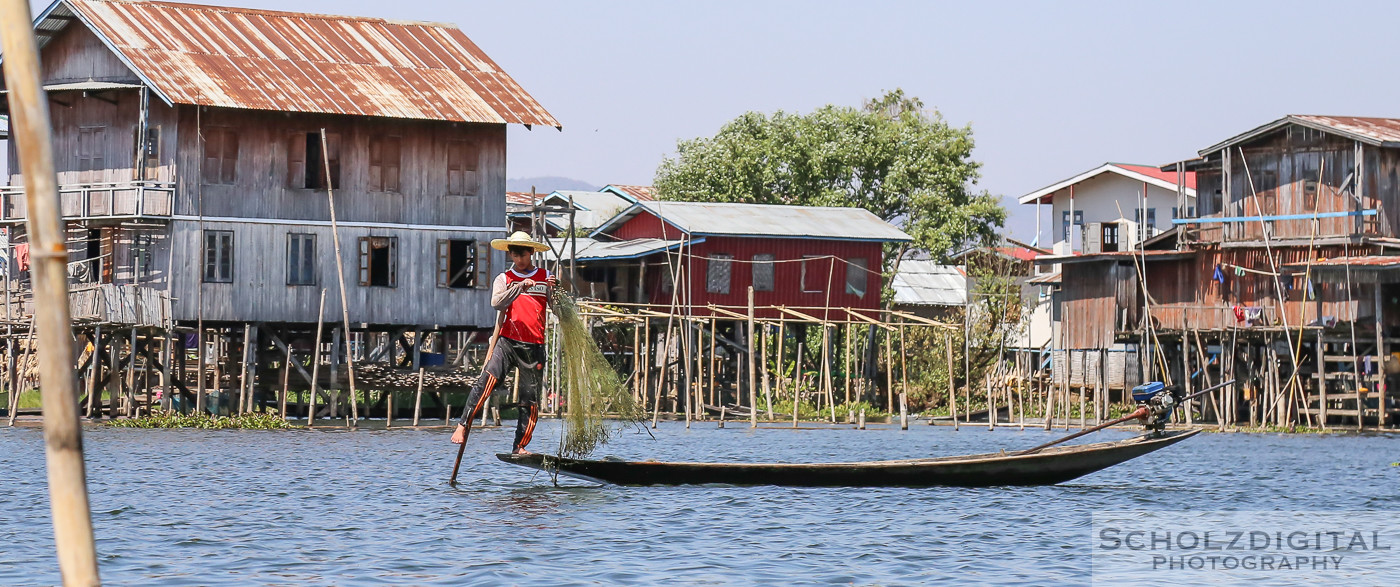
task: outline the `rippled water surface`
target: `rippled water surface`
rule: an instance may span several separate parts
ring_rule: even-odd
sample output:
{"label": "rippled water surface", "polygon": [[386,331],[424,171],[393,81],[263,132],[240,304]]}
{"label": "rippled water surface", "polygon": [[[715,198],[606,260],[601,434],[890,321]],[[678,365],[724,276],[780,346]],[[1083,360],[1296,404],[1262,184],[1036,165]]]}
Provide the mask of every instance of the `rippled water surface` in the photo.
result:
{"label": "rippled water surface", "polygon": [[[492,455],[510,444],[511,427],[474,431],[457,490],[446,484],[455,450],[445,430],[339,431],[253,431],[133,430],[96,427],[85,430],[90,492],[103,580],[108,584],[401,584],[778,583],[917,584],[943,579],[1002,584],[1085,584],[1090,580],[1090,515],[1096,510],[1400,510],[1400,438],[1384,436],[1307,436],[1204,434],[1170,448],[1065,484],[1049,487],[970,489],[808,489],[717,486],[654,488],[595,486],[563,478],[557,488],[547,475],[500,463]],[[932,427],[806,430],[701,424],[662,423],[654,438],[629,431],[599,454],[667,460],[746,461],[840,461],[950,455],[1029,447],[1065,433],[1034,430]],[[41,430],[0,427],[0,584],[52,584],[58,582],[47,503]],[[543,421],[532,449],[549,452],[559,440],[558,422]],[[1092,440],[1126,438],[1127,431],[1100,432]]]}

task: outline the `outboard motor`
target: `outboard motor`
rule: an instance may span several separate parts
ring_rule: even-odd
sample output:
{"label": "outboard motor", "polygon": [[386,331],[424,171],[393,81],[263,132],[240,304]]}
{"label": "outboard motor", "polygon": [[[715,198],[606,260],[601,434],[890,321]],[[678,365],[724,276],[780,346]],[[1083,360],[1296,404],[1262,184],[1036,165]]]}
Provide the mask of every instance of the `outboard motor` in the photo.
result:
{"label": "outboard motor", "polygon": [[1159,434],[1164,431],[1174,409],[1180,404],[1182,399],[1179,387],[1173,386],[1169,388],[1160,382],[1149,382],[1133,388],[1132,394],[1133,399],[1140,409],[1146,408],[1147,413],[1144,419],[1144,428]]}

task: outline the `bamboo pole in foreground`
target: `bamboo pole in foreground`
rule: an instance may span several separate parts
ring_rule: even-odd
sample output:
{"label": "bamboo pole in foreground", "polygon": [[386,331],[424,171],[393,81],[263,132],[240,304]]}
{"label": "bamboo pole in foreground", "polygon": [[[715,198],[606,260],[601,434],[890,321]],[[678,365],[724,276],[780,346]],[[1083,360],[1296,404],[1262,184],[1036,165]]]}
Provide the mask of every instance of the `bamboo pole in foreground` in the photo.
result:
{"label": "bamboo pole in foreground", "polygon": [[71,362],[71,322],[66,271],[67,253],[55,173],[47,96],[40,86],[40,70],[29,5],[25,0],[4,0],[0,2],[0,53],[5,56],[4,74],[9,96],[11,127],[26,188],[27,227],[31,240],[34,300],[44,302],[35,304],[35,321],[39,342],[39,361],[50,505],[60,572],[65,585],[100,585],[86,483],[74,372]]}
{"label": "bamboo pole in foreground", "polygon": [[358,427],[358,400],[354,377],[354,361],[350,346],[350,322],[348,318],[348,306],[341,249],[333,197],[335,178],[331,175],[326,130],[321,127],[320,136],[322,153],[330,218],[332,229],[343,324],[345,333],[348,386],[351,400],[352,420],[351,428]]}

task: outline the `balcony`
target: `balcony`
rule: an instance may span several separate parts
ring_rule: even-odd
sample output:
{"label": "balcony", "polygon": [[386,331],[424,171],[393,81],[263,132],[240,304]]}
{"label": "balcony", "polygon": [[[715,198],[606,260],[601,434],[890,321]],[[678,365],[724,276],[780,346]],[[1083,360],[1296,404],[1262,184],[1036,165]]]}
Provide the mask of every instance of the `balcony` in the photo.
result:
{"label": "balcony", "polygon": [[[168,220],[173,212],[174,183],[166,182],[133,181],[129,182],[70,184],[60,186],[61,211],[64,218],[71,220],[127,219],[153,219]],[[18,223],[27,220],[27,206],[23,186],[0,186],[0,224]]]}
{"label": "balcony", "polygon": [[[129,326],[146,326],[169,327],[171,314],[170,298],[166,291],[152,287],[124,284],[75,284],[70,285],[69,295],[71,316],[74,322],[80,324],[102,323]],[[36,308],[31,290],[17,288],[12,293],[11,302],[4,305],[0,318],[15,324],[28,324]]]}

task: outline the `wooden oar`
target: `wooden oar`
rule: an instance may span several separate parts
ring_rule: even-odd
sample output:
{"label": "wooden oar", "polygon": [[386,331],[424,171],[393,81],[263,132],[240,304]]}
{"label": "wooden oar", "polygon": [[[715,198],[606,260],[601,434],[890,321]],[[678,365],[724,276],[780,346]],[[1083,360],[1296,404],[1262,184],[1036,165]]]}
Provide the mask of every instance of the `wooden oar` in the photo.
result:
{"label": "wooden oar", "polygon": [[[469,438],[473,419],[470,414],[466,421],[464,438],[458,450],[449,482],[450,486],[455,487],[465,447]],[[505,311],[498,311],[493,329],[492,335],[488,345],[488,351],[486,355],[486,365],[490,361],[499,338],[502,323],[505,315]],[[484,363],[480,376],[484,376],[486,367]],[[483,393],[489,393],[493,390],[483,389]]]}
{"label": "wooden oar", "polygon": [[1035,447],[1014,453],[1018,455],[1026,455],[1033,454],[1043,449],[1068,441],[1105,428],[1131,420],[1147,417],[1150,411],[1147,406],[1142,406],[1133,412],[1127,415],[1096,426]]}

